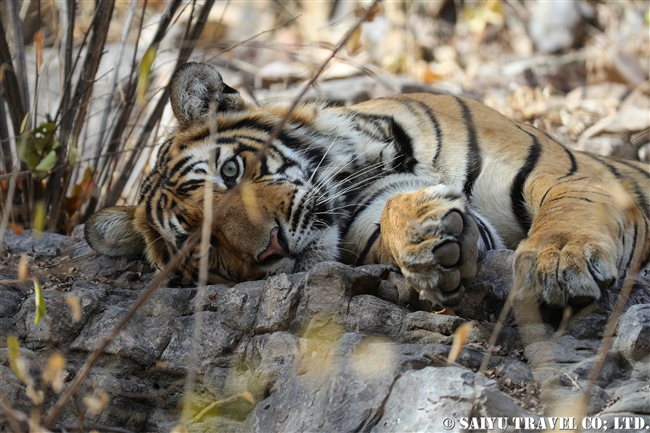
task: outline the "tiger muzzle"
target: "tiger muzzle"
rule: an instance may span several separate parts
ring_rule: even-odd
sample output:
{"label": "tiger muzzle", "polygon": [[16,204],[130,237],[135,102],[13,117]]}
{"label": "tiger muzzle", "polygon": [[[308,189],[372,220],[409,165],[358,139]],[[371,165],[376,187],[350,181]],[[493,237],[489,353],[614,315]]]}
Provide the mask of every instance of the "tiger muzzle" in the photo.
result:
{"label": "tiger muzzle", "polygon": [[291,254],[287,243],[278,225],[276,226],[270,231],[270,240],[266,249],[260,253],[257,257],[258,262],[262,263],[266,263],[282,259],[283,258],[294,258]]}

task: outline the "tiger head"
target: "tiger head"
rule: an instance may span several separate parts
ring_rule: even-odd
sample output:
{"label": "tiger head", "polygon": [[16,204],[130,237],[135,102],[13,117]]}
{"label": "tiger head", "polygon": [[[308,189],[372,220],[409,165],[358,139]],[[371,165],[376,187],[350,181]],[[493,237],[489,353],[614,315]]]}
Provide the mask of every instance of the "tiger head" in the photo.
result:
{"label": "tiger head", "polygon": [[[179,127],[160,148],[155,165],[143,181],[137,205],[107,208],[93,215],[85,226],[86,241],[98,252],[113,257],[146,257],[151,264],[162,269],[181,248],[190,235],[202,227],[206,205],[203,198],[210,197],[214,216],[210,229],[208,269],[210,282],[256,280],[278,273],[303,271],[321,261],[337,259],[341,226],[335,215],[336,189],[327,182],[332,173],[324,177],[316,169],[324,159],[338,158],[325,152],[335,139],[344,140],[339,133],[345,117],[313,104],[304,104],[293,111],[282,131],[260,158],[256,155],[287,111],[285,106],[258,108],[245,103],[237,91],[225,84],[217,71],[208,64],[188,63],[177,70],[171,81],[171,105]],[[198,245],[184,258],[177,272],[185,278],[197,280],[200,254]],[[346,176],[347,160],[335,161],[339,176]],[[211,185],[212,193],[206,195],[205,184]],[[249,180],[242,181],[245,171]]]}

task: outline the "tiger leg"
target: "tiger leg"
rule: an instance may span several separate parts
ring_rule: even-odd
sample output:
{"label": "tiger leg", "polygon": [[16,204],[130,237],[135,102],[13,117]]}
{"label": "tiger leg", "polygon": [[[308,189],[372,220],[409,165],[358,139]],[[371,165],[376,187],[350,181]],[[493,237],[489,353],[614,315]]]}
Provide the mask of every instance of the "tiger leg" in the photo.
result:
{"label": "tiger leg", "polygon": [[438,185],[409,192],[402,192],[391,197],[385,205],[381,219],[381,241],[377,247],[377,254],[383,256],[380,261],[389,261],[398,265],[409,284],[420,293],[420,297],[438,305],[452,305],[461,301],[465,287],[469,287],[476,273],[476,264],[478,252],[479,230],[474,220],[469,213],[466,199],[459,188],[442,185]]}
{"label": "tiger leg", "polygon": [[529,237],[520,242],[515,254],[515,284],[522,289],[518,297],[557,306],[580,305],[600,298],[601,290],[609,287],[618,282],[620,286],[634,269],[639,267],[648,250],[648,222],[639,207],[623,189],[613,191],[600,187],[595,183],[585,184],[568,183],[555,186],[543,197],[541,205],[532,222]]}

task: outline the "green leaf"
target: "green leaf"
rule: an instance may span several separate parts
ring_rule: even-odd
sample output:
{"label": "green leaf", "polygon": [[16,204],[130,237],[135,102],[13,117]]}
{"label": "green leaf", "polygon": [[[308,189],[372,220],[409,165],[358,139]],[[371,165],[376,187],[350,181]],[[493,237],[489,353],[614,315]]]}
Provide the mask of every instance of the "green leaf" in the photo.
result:
{"label": "green leaf", "polygon": [[157,54],[157,46],[152,46],[147,51],[143,57],[139,67],[137,82],[137,104],[141,107],[145,105],[145,97],[148,86],[151,69],[152,66]]}
{"label": "green leaf", "polygon": [[29,117],[29,113],[27,113],[24,117],[21,123],[20,130],[21,135],[24,131],[27,123],[27,121]]}
{"label": "green leaf", "polygon": [[71,143],[69,147],[69,150],[68,155],[70,164],[75,165],[81,162],[81,157],[78,149],[77,146]]}
{"label": "green leaf", "polygon": [[10,367],[17,377],[22,381],[24,377],[24,364],[21,360],[20,353],[20,346],[18,340],[12,336],[8,336],[7,339],[8,356]]}
{"label": "green leaf", "polygon": [[46,306],[41,286],[37,279],[33,279],[35,292],[35,296],[36,312],[34,320],[34,324],[38,324],[43,317],[45,316],[46,312]]}
{"label": "green leaf", "polygon": [[35,235],[40,236],[45,229],[46,223],[46,211],[44,202],[41,200],[36,203],[34,210],[34,227]]}
{"label": "green leaf", "polygon": [[42,122],[39,126],[28,132],[22,141],[21,152],[20,152],[22,160],[28,165],[37,179],[43,178],[55,165],[57,158],[56,150],[59,146],[59,142],[55,139],[56,125],[52,123]]}
{"label": "green leaf", "polygon": [[57,155],[56,150],[51,150],[45,157],[41,159],[38,165],[32,169],[34,175],[37,179],[43,177],[55,166],[57,159]]}

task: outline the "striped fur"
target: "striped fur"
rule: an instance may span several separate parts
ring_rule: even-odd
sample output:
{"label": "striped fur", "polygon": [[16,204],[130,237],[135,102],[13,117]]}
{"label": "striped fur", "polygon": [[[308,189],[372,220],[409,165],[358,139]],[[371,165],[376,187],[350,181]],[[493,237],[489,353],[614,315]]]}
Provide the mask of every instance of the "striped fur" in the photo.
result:
{"label": "striped fur", "polygon": [[[616,161],[569,150],[553,138],[528,125],[518,123],[475,101],[458,97],[417,94],[378,99],[347,108],[328,108],[310,103],[298,107],[260,162],[253,157],[287,110],[282,106],[257,108],[246,105],[209,65],[189,64],[177,73],[172,84],[172,106],[181,126],[162,146],[155,166],[144,182],[137,207],[107,209],[93,216],[86,226],[86,237],[95,250],[111,256],[142,254],[161,269],[201,224],[203,213],[203,187],[206,176],[213,176],[215,208],[248,168],[253,173],[246,195],[236,195],[213,224],[209,266],[212,281],[238,281],[264,278],[275,273],[304,271],[320,261],[337,260],[352,264],[395,262],[422,297],[439,304],[456,304],[475,275],[477,251],[507,247],[516,250],[514,274],[525,290],[541,302],[556,305],[598,299],[601,289],[624,281],[650,261],[650,171],[648,165],[629,161]],[[180,272],[188,279],[197,277],[198,251],[186,258]],[[185,95],[199,76],[216,81],[203,86],[201,95]],[[128,230],[127,242],[105,242]],[[207,166],[212,152],[216,152],[216,166]],[[140,238],[144,251],[132,237]]]}

